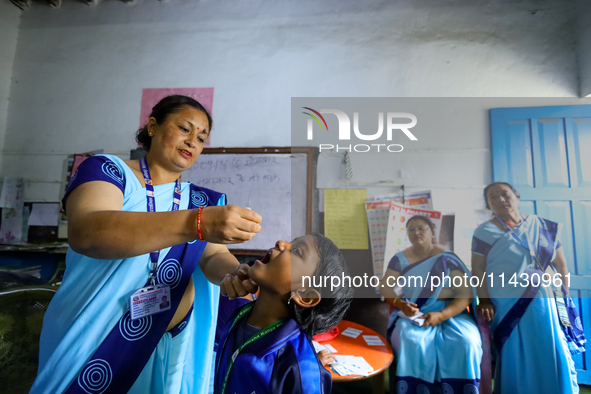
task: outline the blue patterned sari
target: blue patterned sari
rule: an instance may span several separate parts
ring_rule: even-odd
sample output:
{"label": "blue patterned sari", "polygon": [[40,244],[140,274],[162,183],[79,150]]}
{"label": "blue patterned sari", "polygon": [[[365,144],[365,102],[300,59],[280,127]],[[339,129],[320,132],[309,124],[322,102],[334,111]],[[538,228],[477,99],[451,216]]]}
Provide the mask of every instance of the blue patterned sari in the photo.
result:
{"label": "blue patterned sari", "polygon": [[[209,384],[219,289],[208,281],[197,265],[207,242],[194,241],[161,250],[156,282],[169,285],[171,289],[171,310],[131,321],[129,309],[130,294],[147,284],[150,267],[148,254],[119,260],[100,260],[87,257],[69,249],[66,256],[67,267],[62,284],[46,312],[40,343],[40,354],[38,375],[30,393],[64,393],[87,394],[120,393],[205,393]],[[66,195],[81,183],[92,181],[105,181],[116,185],[124,194],[123,211],[146,212],[146,192],[130,168],[116,156],[101,155],[86,159],[72,178]],[[180,209],[190,209],[205,205],[224,205],[225,195],[182,181]],[[165,332],[192,277],[195,290],[194,308],[185,319],[169,332]],[[156,206],[159,211],[168,211],[172,208],[174,183],[154,186]],[[194,321],[197,315],[199,324]]]}
{"label": "blue patterned sari", "polygon": [[[398,309],[390,316],[388,338],[395,352],[396,372],[396,393],[416,393],[420,394],[433,393],[477,393],[480,379],[480,366],[482,355],[482,344],[479,332],[472,314],[465,311],[433,327],[420,327],[398,316]],[[437,300],[444,286],[438,287],[431,291],[429,277],[445,275],[449,277],[451,270],[459,270],[469,274],[468,270],[459,258],[451,252],[448,251],[415,263],[411,265],[402,251],[398,253],[391,260],[388,268],[399,272],[411,282],[411,277],[422,277],[424,287],[415,286],[403,288],[406,299],[417,304],[421,312],[426,313],[440,311],[450,304],[451,300]],[[474,312],[475,303],[470,306]]]}
{"label": "blue patterned sari", "polygon": [[[488,221],[479,226],[474,233],[472,249],[474,253],[486,256],[486,272],[490,298],[495,307],[495,315],[490,325],[497,354],[494,387],[495,393],[507,394],[534,393],[579,393],[574,363],[570,354],[580,351],[585,341],[580,320],[576,321],[574,305],[569,298],[568,305],[569,315],[573,315],[573,328],[563,328],[559,320],[552,288],[540,286],[536,288],[517,286],[507,283],[515,273],[517,278],[528,269],[535,269],[536,263],[532,259],[528,250],[517,241],[512,234],[501,229],[492,222]],[[560,239],[561,225],[538,217],[531,214],[519,227],[514,228],[515,234],[524,241],[529,237],[545,270],[556,257],[556,249],[561,248]],[[504,275],[504,287],[500,282],[500,275]],[[496,282],[491,283],[490,273]]]}

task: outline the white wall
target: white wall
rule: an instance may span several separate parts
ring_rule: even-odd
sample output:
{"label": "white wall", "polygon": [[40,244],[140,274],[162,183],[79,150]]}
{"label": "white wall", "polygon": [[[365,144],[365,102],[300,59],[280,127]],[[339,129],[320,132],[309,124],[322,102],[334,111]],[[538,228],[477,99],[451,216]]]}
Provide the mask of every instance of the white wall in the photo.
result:
{"label": "white wall", "polygon": [[580,97],[591,96],[591,2],[584,0],[579,0],[577,6],[577,45],[579,65],[580,81]]}
{"label": "white wall", "polygon": [[4,150],[4,141],[6,133],[6,128],[11,80],[17,44],[18,33],[21,11],[8,0],[0,0],[0,174],[2,174],[2,154]]}
{"label": "white wall", "polygon": [[[90,7],[73,0],[66,0],[59,10],[37,3],[23,14],[15,63],[1,175],[16,173],[30,179],[25,195],[28,201],[58,201],[64,159],[71,153],[100,149],[125,156],[134,147],[133,134],[138,125],[142,88],[167,87],[214,87],[214,127],[211,146],[290,146],[290,98],[294,96],[479,97],[577,97],[579,87],[575,41],[573,7],[562,0],[498,1],[475,2],[464,0],[437,2],[426,0],[378,1],[328,0],[273,1],[269,0],[221,1],[173,0],[169,2],[138,0],[134,6],[111,0]],[[488,123],[484,117],[469,131],[477,149],[489,148]],[[488,180],[485,174],[471,182],[480,185]]]}

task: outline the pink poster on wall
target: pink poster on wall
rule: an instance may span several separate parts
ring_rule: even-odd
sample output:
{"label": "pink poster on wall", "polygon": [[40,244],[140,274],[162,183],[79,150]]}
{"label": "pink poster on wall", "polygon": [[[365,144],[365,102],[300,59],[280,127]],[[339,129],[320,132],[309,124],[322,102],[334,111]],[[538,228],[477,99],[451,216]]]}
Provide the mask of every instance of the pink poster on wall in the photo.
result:
{"label": "pink poster on wall", "polygon": [[[195,99],[200,103],[212,114],[213,104],[213,98],[214,88],[150,88],[142,90],[141,108],[140,117],[140,127],[142,127],[146,122],[154,105],[155,105],[163,98],[170,95],[184,95]],[[210,146],[211,134],[203,146]]]}

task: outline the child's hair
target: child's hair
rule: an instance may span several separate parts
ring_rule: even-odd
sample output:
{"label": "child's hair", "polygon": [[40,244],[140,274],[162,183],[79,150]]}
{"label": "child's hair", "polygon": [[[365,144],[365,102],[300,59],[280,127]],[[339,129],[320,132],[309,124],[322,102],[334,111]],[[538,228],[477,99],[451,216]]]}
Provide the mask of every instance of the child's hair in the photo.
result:
{"label": "child's hair", "polygon": [[[343,283],[331,291],[330,280],[327,280],[326,285],[316,289],[321,295],[321,300],[316,306],[309,308],[302,308],[297,306],[295,302],[291,302],[289,307],[291,315],[305,334],[311,336],[328,331],[338,324],[342,320],[350,305],[354,291],[352,287],[345,287]],[[342,281],[343,275],[346,277],[350,275],[344,258],[338,247],[328,238],[319,233],[312,233],[316,241],[316,246],[320,259],[317,269],[314,275],[315,278],[322,278],[336,276]],[[312,286],[315,282],[312,279]]]}

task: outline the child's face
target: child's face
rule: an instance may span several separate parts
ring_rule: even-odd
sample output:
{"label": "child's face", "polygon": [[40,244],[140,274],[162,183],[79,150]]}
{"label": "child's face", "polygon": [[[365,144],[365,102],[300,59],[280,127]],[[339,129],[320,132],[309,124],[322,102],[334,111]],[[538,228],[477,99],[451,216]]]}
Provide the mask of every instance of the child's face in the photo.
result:
{"label": "child's face", "polygon": [[277,241],[275,247],[269,250],[262,260],[257,260],[253,266],[249,268],[249,276],[263,289],[273,291],[279,295],[288,297],[292,290],[302,287],[302,276],[307,276],[312,277],[315,273],[320,260],[316,246],[316,240],[311,234],[294,239],[291,243],[284,241]]}

